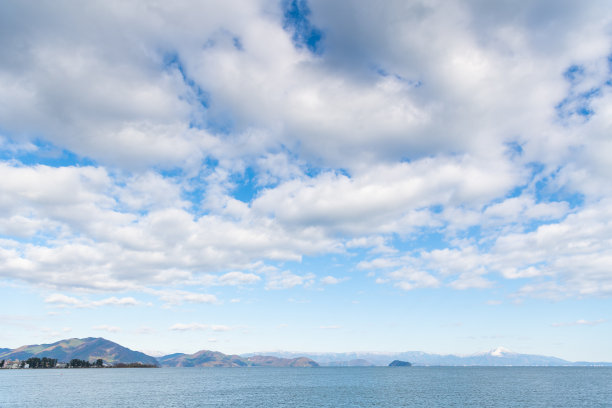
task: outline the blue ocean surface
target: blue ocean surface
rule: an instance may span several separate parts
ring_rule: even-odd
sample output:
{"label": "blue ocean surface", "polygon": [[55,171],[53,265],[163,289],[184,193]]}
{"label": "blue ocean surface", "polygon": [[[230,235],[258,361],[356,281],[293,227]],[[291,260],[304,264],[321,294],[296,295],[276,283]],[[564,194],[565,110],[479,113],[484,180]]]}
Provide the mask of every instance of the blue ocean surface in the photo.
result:
{"label": "blue ocean surface", "polygon": [[408,368],[372,367],[270,368],[257,368],[164,368],[12,370],[0,370],[0,407],[280,407],[612,407],[612,367],[414,367]]}

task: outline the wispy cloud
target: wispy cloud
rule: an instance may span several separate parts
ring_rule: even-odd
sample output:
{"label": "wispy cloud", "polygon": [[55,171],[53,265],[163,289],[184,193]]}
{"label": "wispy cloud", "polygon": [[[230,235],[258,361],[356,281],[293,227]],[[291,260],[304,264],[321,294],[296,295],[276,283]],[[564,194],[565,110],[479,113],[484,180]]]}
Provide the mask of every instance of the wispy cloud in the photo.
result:
{"label": "wispy cloud", "polygon": [[341,278],[337,278],[333,276],[326,276],[320,279],[320,283],[324,285],[335,285],[343,282],[348,280],[350,278],[345,277]]}
{"label": "wispy cloud", "polygon": [[99,300],[92,301],[68,296],[63,294],[55,293],[57,294],[52,294],[46,297],[44,301],[45,303],[60,307],[92,308],[104,306],[133,306],[142,305],[143,302],[138,301],[132,297],[125,297],[121,298],[115,297],[111,297]]}
{"label": "wispy cloud", "polygon": [[180,290],[173,290],[169,289],[165,290],[160,290],[146,289],[145,292],[156,296],[166,304],[166,306],[176,306],[185,303],[217,304],[219,302],[216,296],[212,294],[202,293]]}
{"label": "wispy cloud", "polygon": [[62,306],[66,306],[85,307],[85,302],[79,299],[65,295],[61,294],[53,294],[45,298],[45,303],[53,304]]}
{"label": "wispy cloud", "polygon": [[141,334],[152,334],[156,333],[156,329],[147,326],[143,326],[136,329],[135,330],[136,333]]}
{"label": "wispy cloud", "polygon": [[92,301],[91,304],[94,307],[109,305],[118,306],[135,306],[143,303],[136,300],[132,297],[127,297],[119,298],[115,297],[111,297],[97,301]]}
{"label": "wispy cloud", "polygon": [[217,332],[223,332],[232,330],[232,328],[228,326],[222,325],[215,325],[196,323],[182,324],[184,323],[177,323],[169,327],[169,330],[174,331],[184,331],[205,330],[209,330]]}
{"label": "wispy cloud", "polygon": [[594,326],[602,324],[606,322],[607,321],[606,319],[602,319],[591,321],[581,319],[578,320],[570,322],[566,322],[552,323],[551,326],[556,327],[578,326]]}
{"label": "wispy cloud", "polygon": [[298,286],[307,286],[312,285],[316,277],[314,274],[310,273],[303,275],[295,274],[289,271],[284,271],[280,272],[274,271],[267,274],[266,289],[275,290],[289,289]]}
{"label": "wispy cloud", "polygon": [[105,331],[111,333],[116,333],[121,331],[121,328],[116,326],[104,325],[99,325],[91,327],[94,330],[101,331]]}

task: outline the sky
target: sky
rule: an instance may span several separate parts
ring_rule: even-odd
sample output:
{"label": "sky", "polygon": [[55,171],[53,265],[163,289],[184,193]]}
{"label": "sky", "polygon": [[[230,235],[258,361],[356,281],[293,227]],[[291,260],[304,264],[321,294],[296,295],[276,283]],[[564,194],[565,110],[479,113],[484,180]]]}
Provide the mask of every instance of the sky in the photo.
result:
{"label": "sky", "polygon": [[0,347],[12,348],[76,337],[102,337],[153,355],[209,349],[232,353],[284,350],[314,352],[417,350],[436,353],[470,354],[503,346],[519,353],[552,355],[570,360],[612,361],[612,104],[612,5],[606,1],[360,1],[295,0],[159,1],[6,1],[0,1]]}

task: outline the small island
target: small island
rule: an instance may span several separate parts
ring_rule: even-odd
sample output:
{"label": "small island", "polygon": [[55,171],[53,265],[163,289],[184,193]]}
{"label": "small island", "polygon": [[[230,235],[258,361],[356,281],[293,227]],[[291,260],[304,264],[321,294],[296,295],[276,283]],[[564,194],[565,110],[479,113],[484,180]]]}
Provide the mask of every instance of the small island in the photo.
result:
{"label": "small island", "polygon": [[387,366],[392,367],[409,367],[413,365],[409,362],[397,360],[394,360]]}

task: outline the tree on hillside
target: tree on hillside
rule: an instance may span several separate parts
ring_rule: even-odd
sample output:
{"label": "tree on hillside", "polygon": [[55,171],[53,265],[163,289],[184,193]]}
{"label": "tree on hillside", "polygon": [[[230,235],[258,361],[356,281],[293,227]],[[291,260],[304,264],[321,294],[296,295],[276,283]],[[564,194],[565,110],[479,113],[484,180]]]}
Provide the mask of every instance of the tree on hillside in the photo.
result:
{"label": "tree on hillside", "polygon": [[97,367],[103,367],[103,363],[104,363],[102,359],[100,359],[100,358],[96,360],[95,365]]}

